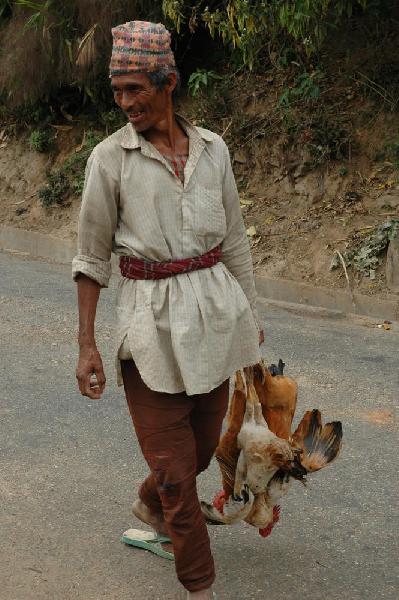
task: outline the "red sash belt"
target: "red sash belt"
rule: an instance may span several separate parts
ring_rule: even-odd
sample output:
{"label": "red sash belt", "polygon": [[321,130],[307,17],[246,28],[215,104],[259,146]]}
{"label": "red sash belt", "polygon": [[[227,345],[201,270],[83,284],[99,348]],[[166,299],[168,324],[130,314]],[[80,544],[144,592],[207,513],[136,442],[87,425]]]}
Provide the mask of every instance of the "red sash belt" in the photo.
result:
{"label": "red sash belt", "polygon": [[154,280],[166,278],[179,274],[191,272],[197,270],[211,267],[215,265],[220,261],[221,255],[221,247],[218,246],[201,256],[171,261],[161,262],[145,261],[132,256],[120,256],[120,268],[122,276],[130,279],[141,280]]}

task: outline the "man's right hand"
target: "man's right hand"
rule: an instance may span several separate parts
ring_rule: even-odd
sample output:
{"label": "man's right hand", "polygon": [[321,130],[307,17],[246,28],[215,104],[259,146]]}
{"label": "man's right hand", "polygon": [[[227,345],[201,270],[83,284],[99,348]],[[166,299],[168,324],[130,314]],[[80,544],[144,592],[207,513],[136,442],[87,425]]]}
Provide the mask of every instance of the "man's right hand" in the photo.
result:
{"label": "man's right hand", "polygon": [[[103,368],[102,360],[100,354],[95,346],[80,347],[80,351],[78,363],[76,371],[76,376],[81,394],[91,399],[100,399],[105,387],[106,380]],[[93,381],[93,375],[96,380],[97,381]]]}

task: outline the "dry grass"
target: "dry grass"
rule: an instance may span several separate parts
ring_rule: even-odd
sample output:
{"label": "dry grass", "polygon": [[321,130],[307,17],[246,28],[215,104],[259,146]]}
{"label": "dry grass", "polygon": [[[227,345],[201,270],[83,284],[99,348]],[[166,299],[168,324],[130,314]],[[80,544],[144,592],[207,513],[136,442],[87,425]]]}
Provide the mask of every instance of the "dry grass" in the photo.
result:
{"label": "dry grass", "polygon": [[40,35],[33,28],[22,34],[26,18],[23,12],[18,11],[1,32],[0,37],[1,52],[0,59],[0,86],[3,91],[13,102],[20,103],[31,98],[35,99],[42,94],[47,83],[50,69],[49,58],[43,50]]}
{"label": "dry grass", "polygon": [[[108,62],[111,48],[111,27],[119,23],[135,19],[156,20],[161,19],[161,3],[154,0],[70,0],[67,4],[61,0],[54,0],[53,6],[45,15],[43,24],[27,28],[25,23],[32,13],[29,9],[14,7],[12,18],[4,24],[0,30],[0,89],[13,105],[29,101],[33,102],[46,97],[60,86],[72,84],[76,81],[83,85],[91,83],[98,73],[103,72]],[[87,38],[85,44],[81,44],[84,37],[92,28],[91,34]]]}

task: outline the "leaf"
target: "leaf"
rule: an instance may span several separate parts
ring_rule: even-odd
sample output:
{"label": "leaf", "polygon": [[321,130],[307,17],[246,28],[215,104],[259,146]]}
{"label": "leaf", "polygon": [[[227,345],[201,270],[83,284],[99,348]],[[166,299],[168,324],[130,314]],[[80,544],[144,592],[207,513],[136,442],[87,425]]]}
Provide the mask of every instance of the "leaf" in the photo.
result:
{"label": "leaf", "polygon": [[257,235],[257,231],[255,226],[250,226],[246,231],[247,236],[252,237],[256,236]]}
{"label": "leaf", "polygon": [[50,126],[58,131],[60,131],[65,132],[70,131],[73,129],[73,125],[60,125],[50,124]]}
{"label": "leaf", "polygon": [[78,47],[75,61],[77,64],[80,55],[83,50],[85,46],[92,38],[93,37],[98,26],[98,23],[95,23],[86,33],[83,37]]}
{"label": "leaf", "polygon": [[43,9],[43,5],[39,2],[35,2],[31,0],[15,0],[15,4],[24,7],[29,8],[33,10],[40,11]]}
{"label": "leaf", "polygon": [[65,42],[67,48],[68,56],[69,60],[72,65],[73,62],[73,56],[72,47],[72,43],[71,41],[66,39]]}
{"label": "leaf", "polygon": [[60,108],[60,111],[64,118],[69,121],[74,121],[74,117],[71,114],[67,113],[63,107],[62,105]]}
{"label": "leaf", "polygon": [[241,150],[237,150],[234,154],[234,161],[241,164],[245,164],[247,161],[247,159],[243,151]]}
{"label": "leaf", "polygon": [[272,214],[271,214],[267,216],[264,221],[264,224],[270,225],[274,223],[276,219],[276,216]]}
{"label": "leaf", "polygon": [[75,149],[75,153],[77,153],[81,152],[85,145],[87,140],[87,137],[86,130],[84,130],[83,137],[81,142]]}

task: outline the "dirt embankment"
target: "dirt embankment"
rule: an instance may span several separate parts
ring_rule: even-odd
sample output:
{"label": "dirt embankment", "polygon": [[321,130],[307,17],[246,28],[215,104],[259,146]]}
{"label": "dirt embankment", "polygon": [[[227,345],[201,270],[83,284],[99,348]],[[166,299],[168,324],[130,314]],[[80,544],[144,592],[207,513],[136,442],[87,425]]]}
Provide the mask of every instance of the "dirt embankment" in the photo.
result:
{"label": "dirt embankment", "polygon": [[[399,123],[399,117],[381,115],[376,120],[371,131],[367,126],[356,126],[357,154],[345,160],[334,160],[312,169],[306,149],[287,150],[280,140],[275,141],[268,139],[258,144],[256,155],[241,151],[233,155],[237,182],[241,184],[242,208],[251,238],[255,268],[261,274],[295,280],[307,281],[316,285],[332,287],[346,287],[347,283],[342,265],[334,269],[330,268],[337,250],[344,256],[357,248],[368,247],[370,238],[381,225],[399,219],[399,183],[397,167],[388,160],[377,161],[376,156]],[[378,255],[379,264],[363,274],[348,267],[351,284],[364,293],[383,293],[387,291],[385,271],[386,249]],[[256,168],[249,166],[253,159]]]}
{"label": "dirt embankment", "polygon": [[[342,254],[362,243],[375,228],[390,219],[399,218],[399,181],[395,164],[388,160],[376,161],[376,156],[395,130],[399,130],[399,114],[393,113],[375,115],[372,127],[364,119],[364,107],[352,103],[353,124],[357,152],[351,151],[345,159],[325,162],[315,167],[306,145],[289,148],[286,136],[272,134],[257,138],[234,140],[226,131],[229,127],[230,120],[226,118],[214,128],[224,135],[232,151],[233,164],[242,203],[242,209],[252,247],[255,268],[258,274],[308,282],[318,285],[343,288],[348,284],[341,266],[331,271],[330,266],[336,249]],[[85,125],[78,121],[74,125],[57,131],[58,154],[50,156],[37,152],[30,148],[27,138],[16,139],[4,133],[0,147],[0,222],[11,226],[44,232],[67,239],[75,239],[80,201],[77,197],[69,197],[63,205],[43,207],[37,193],[46,182],[46,172],[62,164],[67,156],[79,151]],[[383,294],[387,291],[385,275],[385,257],[382,251],[379,264],[367,277],[349,269],[349,274],[353,287],[365,293]],[[276,99],[279,92],[274,90],[262,102],[255,97],[237,100],[237,111],[241,106],[248,118],[265,113]],[[191,99],[183,107],[183,111],[195,120],[197,106]],[[211,117],[207,125],[212,127]]]}
{"label": "dirt embankment", "polygon": [[[43,206],[38,196],[38,190],[46,185],[46,174],[54,165],[54,157],[36,151],[32,149],[26,136],[18,139],[7,136],[0,145],[0,224],[46,233],[66,239],[72,239],[76,237],[76,228],[80,202],[79,198],[70,197],[62,206],[57,205],[47,208]],[[60,141],[64,150],[58,155],[56,163],[61,162],[69,152],[73,151],[74,137],[68,131],[68,136],[64,135]]]}

